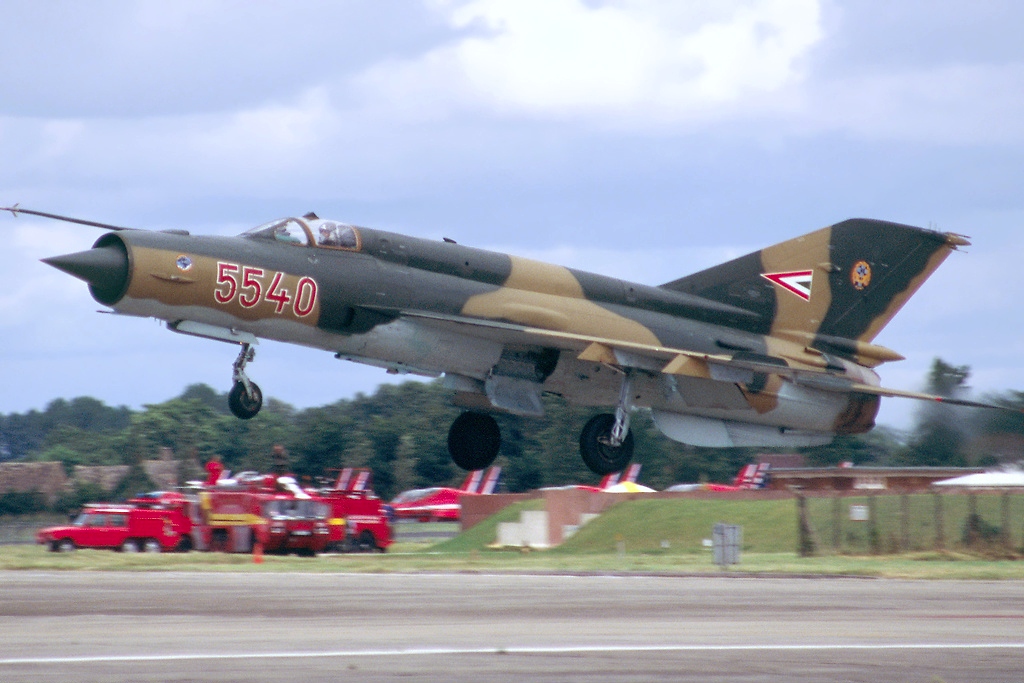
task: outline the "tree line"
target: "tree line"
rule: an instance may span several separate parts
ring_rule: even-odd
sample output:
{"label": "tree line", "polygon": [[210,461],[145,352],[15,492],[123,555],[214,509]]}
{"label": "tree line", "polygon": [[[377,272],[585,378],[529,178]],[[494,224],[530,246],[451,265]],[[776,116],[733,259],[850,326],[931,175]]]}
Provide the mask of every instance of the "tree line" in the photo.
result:
{"label": "tree line", "polygon": [[[202,465],[216,454],[230,471],[271,471],[274,444],[285,446],[290,468],[297,476],[317,478],[343,467],[370,467],[377,494],[386,499],[405,489],[460,483],[465,474],[453,464],[447,451],[447,429],[459,412],[439,382],[379,386],[375,393],[303,410],[269,398],[257,418],[243,422],[229,414],[226,396],[203,384],[189,386],[179,397],[138,410],[109,406],[89,397],[53,401],[42,411],[0,415],[0,459],[62,462],[70,473],[74,465],[131,465],[134,486],[145,487],[139,464],[170,447],[185,478],[202,478]],[[809,465],[827,466],[849,461],[858,465],[988,465],[1021,459],[1024,440],[1024,414],[924,404],[914,429],[904,434],[882,427],[863,435],[839,437],[829,446],[801,449]],[[497,464],[503,465],[502,485],[510,492],[577,483],[595,483],[600,479],[585,467],[577,450],[581,427],[600,409],[573,407],[554,397],[544,397],[546,418],[538,419],[497,416],[504,439]],[[678,444],[661,435],[643,410],[632,418],[636,461],[643,464],[642,482],[659,489],[680,482],[729,481],[743,465],[770,449],[709,449]],[[948,396],[964,394],[969,368],[934,360],[925,390]],[[1024,392],[1010,392],[988,400],[1024,409]]]}

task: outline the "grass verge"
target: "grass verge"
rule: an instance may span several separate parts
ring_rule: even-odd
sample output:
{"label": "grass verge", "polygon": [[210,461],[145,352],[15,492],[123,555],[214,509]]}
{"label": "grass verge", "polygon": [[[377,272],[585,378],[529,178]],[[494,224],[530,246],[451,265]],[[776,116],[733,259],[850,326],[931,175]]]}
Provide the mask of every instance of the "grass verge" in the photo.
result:
{"label": "grass verge", "polygon": [[537,573],[764,576],[851,576],[888,578],[933,579],[1024,580],[1024,562],[1008,560],[988,560],[962,554],[889,556],[837,556],[802,558],[793,553],[744,553],[739,564],[724,572],[713,564],[711,553],[673,553],[669,551],[645,551],[570,553],[566,552],[477,549],[465,551],[438,551],[435,547],[406,544],[384,554],[327,555],[312,559],[289,556],[265,556],[263,563],[255,564],[251,555],[193,552],[185,554],[127,554],[102,550],[82,550],[66,554],[51,553],[40,546],[7,546],[0,549],[0,570],[59,571],[129,571],[365,573]]}

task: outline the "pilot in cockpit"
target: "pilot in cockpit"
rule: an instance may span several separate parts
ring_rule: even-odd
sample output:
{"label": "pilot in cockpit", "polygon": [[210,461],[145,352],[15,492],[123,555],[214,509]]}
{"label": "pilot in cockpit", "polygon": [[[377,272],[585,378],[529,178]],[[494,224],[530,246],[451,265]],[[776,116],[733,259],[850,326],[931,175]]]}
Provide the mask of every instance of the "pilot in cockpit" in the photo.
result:
{"label": "pilot in cockpit", "polygon": [[319,228],[319,234],[318,243],[323,246],[334,246],[338,247],[342,246],[338,233],[338,225],[334,223],[324,223]]}

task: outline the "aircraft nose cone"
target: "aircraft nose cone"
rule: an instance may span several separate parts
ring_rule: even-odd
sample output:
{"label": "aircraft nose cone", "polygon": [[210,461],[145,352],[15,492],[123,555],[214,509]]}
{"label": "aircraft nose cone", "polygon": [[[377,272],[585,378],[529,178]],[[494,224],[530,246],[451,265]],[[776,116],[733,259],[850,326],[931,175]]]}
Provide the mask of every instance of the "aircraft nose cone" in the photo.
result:
{"label": "aircraft nose cone", "polygon": [[88,283],[94,298],[103,303],[109,305],[117,301],[123,292],[128,276],[128,259],[124,249],[114,245],[91,248],[85,251],[42,259],[43,262]]}

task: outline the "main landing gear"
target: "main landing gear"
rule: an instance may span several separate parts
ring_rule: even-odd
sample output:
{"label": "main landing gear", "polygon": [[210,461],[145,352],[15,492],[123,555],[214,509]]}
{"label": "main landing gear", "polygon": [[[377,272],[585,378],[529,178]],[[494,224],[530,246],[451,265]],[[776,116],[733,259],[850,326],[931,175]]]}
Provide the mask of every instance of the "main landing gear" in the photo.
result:
{"label": "main landing gear", "polygon": [[448,447],[454,463],[463,469],[471,471],[483,469],[489,467],[497,457],[501,442],[500,429],[494,417],[480,412],[464,412],[451,425],[448,436]]}
{"label": "main landing gear", "polygon": [[632,403],[632,379],[628,373],[623,380],[618,404],[615,413],[597,415],[587,422],[580,436],[580,451],[585,464],[594,472],[601,475],[609,474],[623,470],[631,460],[634,448],[633,434],[629,431]]}
{"label": "main landing gear", "polygon": [[[600,476],[624,470],[632,458],[634,449],[634,439],[629,429],[633,398],[631,377],[627,374],[623,381],[618,404],[614,414],[600,414],[589,420],[583,429],[580,438],[580,452],[587,467]],[[475,412],[465,412],[456,419],[449,430],[448,447],[454,462],[461,468],[472,471],[486,468],[492,464],[497,456],[501,440],[499,425],[491,415]]]}
{"label": "main landing gear", "polygon": [[233,365],[233,385],[228,397],[229,408],[236,417],[247,420],[256,416],[262,407],[262,393],[258,385],[250,380],[245,372],[245,365],[254,359],[255,351],[249,343],[243,343],[240,352]]}
{"label": "main landing gear", "polygon": [[634,442],[632,433],[627,431],[624,437],[616,443],[615,437],[617,421],[615,414],[600,414],[589,420],[582,431],[580,438],[580,451],[585,464],[596,474],[604,475],[623,470],[629,463],[633,454]]}

